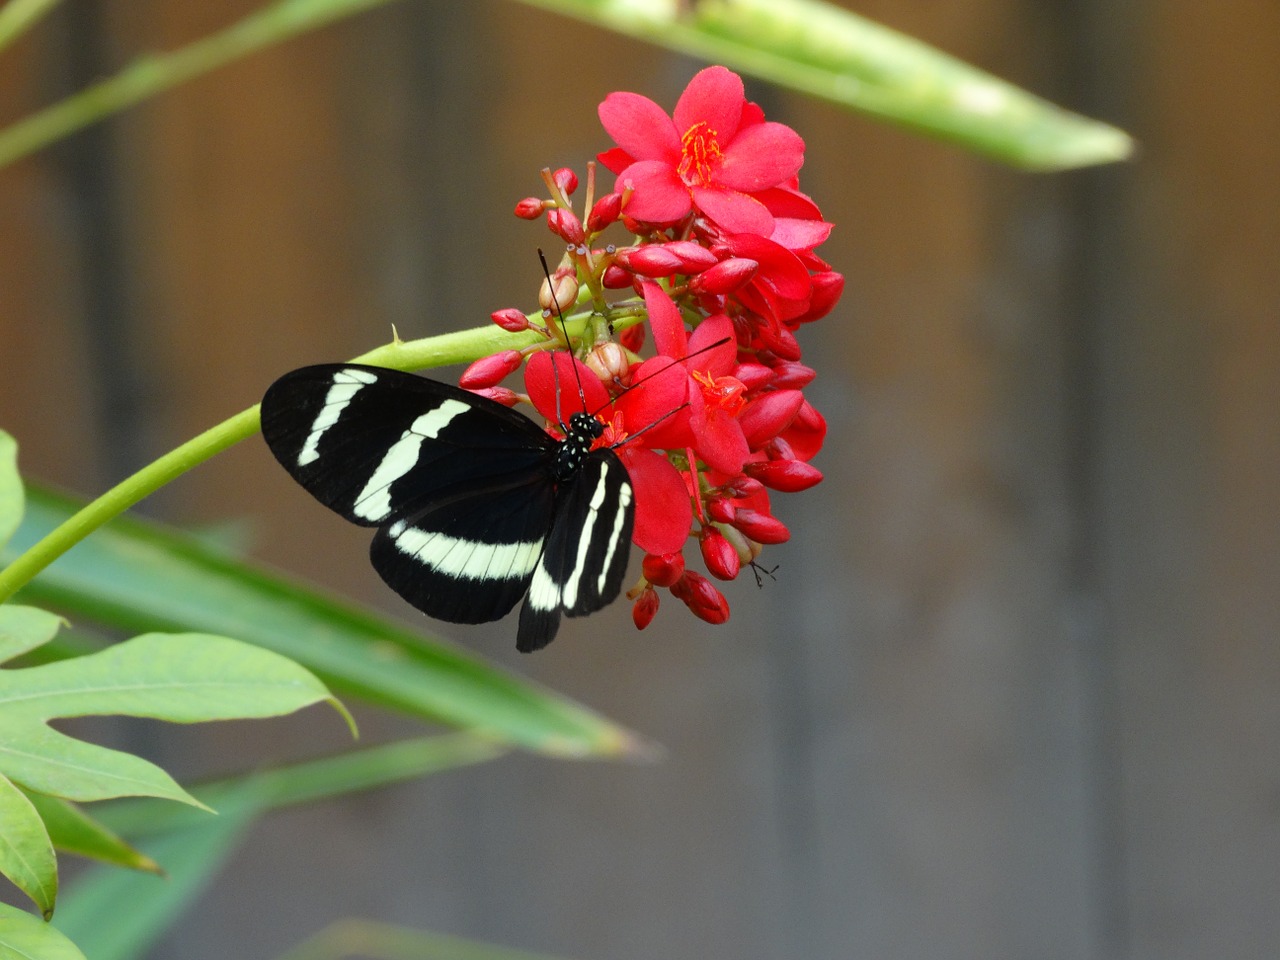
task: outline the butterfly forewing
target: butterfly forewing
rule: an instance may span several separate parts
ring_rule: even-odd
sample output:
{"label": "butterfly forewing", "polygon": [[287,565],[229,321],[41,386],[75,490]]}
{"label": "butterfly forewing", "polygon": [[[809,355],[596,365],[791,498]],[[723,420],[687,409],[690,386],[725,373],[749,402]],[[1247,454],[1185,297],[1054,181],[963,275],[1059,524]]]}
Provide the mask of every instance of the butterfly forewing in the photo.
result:
{"label": "butterfly forewing", "polygon": [[588,455],[573,479],[561,486],[556,506],[556,517],[521,612],[517,646],[523,653],[542,648],[554,638],[562,612],[572,617],[589,614],[611,603],[619,594],[625,574],[634,517],[634,493],[625,467],[613,452],[604,448]]}
{"label": "butterfly forewing", "polygon": [[625,466],[610,449],[589,451],[601,428],[589,418],[571,428],[568,442],[557,441],[521,413],[451,385],[392,370],[356,365],[321,365],[288,373],[271,386],[262,403],[262,431],[277,460],[318,500],[352,522],[379,528],[371,546],[371,561],[384,580],[411,604],[432,617],[459,623],[479,623],[501,618],[528,592],[520,618],[517,646],[523,651],[540,649],[554,638],[562,613],[574,616],[590,613],[615,600],[622,587],[634,517],[634,495]]}
{"label": "butterfly forewing", "polygon": [[555,441],[528,418],[497,403],[450,385],[398,371],[354,365],[322,365],[299,369],[280,378],[269,389],[262,403],[262,430],[267,443],[286,470],[317,499],[354,523],[379,526],[425,507],[440,497],[532,468],[554,450]]}

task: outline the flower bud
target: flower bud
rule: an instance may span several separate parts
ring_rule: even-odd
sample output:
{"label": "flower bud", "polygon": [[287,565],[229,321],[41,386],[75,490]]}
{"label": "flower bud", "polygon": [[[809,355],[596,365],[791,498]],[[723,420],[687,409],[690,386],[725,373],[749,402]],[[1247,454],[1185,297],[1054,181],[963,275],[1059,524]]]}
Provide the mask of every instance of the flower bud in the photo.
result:
{"label": "flower bud", "polygon": [[555,171],[553,175],[553,180],[566,196],[573,194],[578,186],[578,178],[572,169],[565,167]]}
{"label": "flower bud", "polygon": [[700,547],[703,559],[709,572],[718,579],[727,581],[735,579],[739,573],[741,561],[737,551],[721,532],[714,527],[707,527],[701,534]]}
{"label": "flower bud", "polygon": [[790,322],[799,323],[811,322],[826,316],[834,307],[842,294],[844,287],[844,276],[834,271],[825,271],[812,275],[810,302],[808,310]]}
{"label": "flower bud", "polygon": [[714,521],[720,523],[730,523],[734,520],[735,508],[731,501],[722,497],[711,497],[706,504],[707,514]]}
{"label": "flower bud", "polygon": [[798,361],[802,355],[800,347],[793,333],[783,325],[763,324],[758,328],[758,335],[763,345],[784,361]]}
{"label": "flower bud", "polygon": [[587,229],[593,233],[603,230],[618,219],[622,204],[622,195],[616,192],[607,194],[596,201],[588,215],[587,222]]}
{"label": "flower bud", "polygon": [[572,246],[581,245],[585,239],[585,235],[581,221],[572,210],[557,207],[548,211],[547,216],[547,224],[551,231]]}
{"label": "flower bud", "polygon": [[504,330],[514,333],[521,332],[529,328],[529,318],[517,308],[504,308],[490,314],[490,320]]}
{"label": "flower bud", "polygon": [[681,269],[681,260],[677,254],[668,250],[666,244],[648,244],[640,246],[624,248],[618,251],[615,263],[634,274],[649,278],[669,277]]}
{"label": "flower bud", "polygon": [[607,289],[623,289],[633,285],[633,276],[615,262],[607,266],[602,276],[602,285]]}
{"label": "flower bud", "polygon": [[662,245],[663,249],[677,258],[680,264],[680,272],[686,274],[697,274],[717,265],[718,259],[709,249],[693,241],[679,240],[666,243]]}
{"label": "flower bud", "polygon": [[746,463],[745,471],[750,477],[754,477],[767,487],[782,492],[798,492],[813,487],[823,479],[823,475],[818,469],[803,461],[792,459],[780,459]]}
{"label": "flower bud", "polygon": [[660,602],[659,594],[651,586],[645,588],[636,599],[633,605],[632,612],[633,622],[637,629],[642,630],[646,628],[653,619],[658,610]]}
{"label": "flower bud", "polygon": [[511,389],[500,386],[494,386],[472,390],[470,392],[487,398],[508,407],[514,407],[521,399],[519,395]]}
{"label": "flower bud", "polygon": [[744,385],[749,393],[759,390],[763,387],[771,384],[775,377],[774,369],[759,363],[748,361],[738,365],[734,371],[734,377]]}
{"label": "flower bud", "polygon": [[816,371],[800,362],[784,361],[774,367],[775,379],[773,385],[780,389],[800,389],[812,382],[816,376]]}
{"label": "flower bud", "polygon": [[797,390],[782,390],[762,393],[749,402],[737,419],[751,450],[756,450],[785,429],[792,422],[804,401],[803,394]]}
{"label": "flower bud", "polygon": [[645,579],[655,586],[668,587],[678,581],[685,571],[685,564],[683,556],[679,551],[662,555],[646,554],[642,563],[642,572]]}
{"label": "flower bud", "polygon": [[[576,276],[571,273],[562,273],[558,272],[552,276],[552,285],[544,278],[539,291],[539,305],[547,316],[557,313],[556,305],[561,313],[572,308],[576,302],[579,291],[579,287]],[[554,284],[554,296],[552,291]]]}
{"label": "flower bud", "polygon": [[541,216],[544,208],[544,201],[536,197],[527,197],[518,202],[515,206],[514,213],[518,218],[529,220],[536,220]]}
{"label": "flower bud", "polygon": [[729,619],[729,607],[722,593],[708,579],[693,571],[686,571],[685,575],[671,587],[671,592],[686,604],[689,609],[694,615],[711,624],[721,624]]}
{"label": "flower bud", "polygon": [[758,262],[749,259],[732,257],[715,264],[689,281],[691,290],[698,294],[724,295],[733,292],[752,279],[758,268]]}
{"label": "flower bud", "polygon": [[473,390],[496,386],[503,379],[521,365],[523,357],[519,351],[507,350],[476,360],[466,369],[459,379],[459,385],[464,388]]}
{"label": "flower bud", "polygon": [[607,383],[624,380],[631,367],[629,354],[618,343],[608,341],[598,345],[590,351],[584,361],[586,366],[593,371],[602,382]]}
{"label": "flower bud", "polygon": [[790,532],[783,523],[772,516],[750,508],[743,507],[736,510],[733,525],[753,540],[765,544],[777,544],[785,542],[790,539]]}
{"label": "flower bud", "polygon": [[[758,479],[741,473],[722,486],[722,490],[725,495],[733,499],[745,499],[755,496],[764,490],[764,485]],[[721,521],[726,523],[731,521],[731,516],[729,520]],[[751,466],[750,460],[746,466]]]}

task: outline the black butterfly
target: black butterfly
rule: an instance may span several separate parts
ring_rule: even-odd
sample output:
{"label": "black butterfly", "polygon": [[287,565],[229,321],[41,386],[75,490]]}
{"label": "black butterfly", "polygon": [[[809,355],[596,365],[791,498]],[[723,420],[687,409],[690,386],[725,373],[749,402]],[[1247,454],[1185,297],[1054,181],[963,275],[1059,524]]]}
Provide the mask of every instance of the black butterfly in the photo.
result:
{"label": "black butterfly", "polygon": [[284,375],[268,389],[261,406],[262,431],[272,452],[289,473],[320,502],[352,522],[378,528],[371,545],[371,562],[388,585],[414,606],[432,617],[456,623],[482,623],[502,618],[523,596],[516,647],[524,653],[542,648],[556,636],[562,612],[572,617],[593,613],[618,597],[625,574],[634,519],[634,493],[626,468],[612,449],[590,449],[605,428],[586,412],[571,415],[564,441],[557,440],[527,417],[499,403],[448,384],[384,368],[345,364],[306,367]]}

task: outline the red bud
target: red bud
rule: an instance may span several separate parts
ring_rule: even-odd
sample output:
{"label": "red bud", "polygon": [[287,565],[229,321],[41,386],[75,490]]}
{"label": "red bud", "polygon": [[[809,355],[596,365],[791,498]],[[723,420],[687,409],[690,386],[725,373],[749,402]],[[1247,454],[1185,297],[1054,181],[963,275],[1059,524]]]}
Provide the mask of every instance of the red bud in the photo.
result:
{"label": "red bud", "polygon": [[758,268],[758,261],[742,258],[729,258],[710,267],[690,281],[690,287],[695,293],[721,295],[733,292],[752,279]]}
{"label": "red bud", "polygon": [[708,500],[706,506],[708,516],[715,522],[730,523],[734,520],[735,512],[735,507],[730,501],[722,497],[713,497]]}
{"label": "red bud", "polygon": [[648,554],[643,558],[642,571],[645,579],[654,585],[661,587],[668,587],[677,582],[684,573],[685,565],[683,556],[679,551],[662,555]]}
{"label": "red bud", "polygon": [[842,294],[844,286],[844,276],[834,271],[825,271],[811,276],[811,291],[809,309],[791,322],[799,323],[811,322],[827,315],[834,307]]}
{"label": "red bud", "polygon": [[680,272],[687,274],[696,274],[718,265],[718,259],[710,250],[693,241],[684,240],[670,242],[662,245],[663,249],[678,258],[681,266]]}
{"label": "red bud", "polygon": [[676,254],[666,249],[666,245],[659,244],[624,248],[618,251],[615,262],[632,273],[649,278],[659,278],[671,276],[681,269],[681,260]]}
{"label": "red bud", "polygon": [[774,369],[775,379],[773,385],[780,389],[800,389],[812,382],[816,376],[816,371],[802,363],[791,361],[786,361],[778,364]]}
{"label": "red bud", "polygon": [[633,276],[618,264],[614,263],[607,266],[602,276],[602,285],[607,289],[623,289],[633,286]]}
{"label": "red bud", "polygon": [[525,331],[529,326],[529,321],[527,316],[517,308],[505,308],[491,313],[490,319],[501,328],[509,332],[515,333]]}
{"label": "red bud", "polygon": [[693,571],[687,571],[681,579],[671,587],[671,592],[685,603],[693,614],[708,623],[719,624],[726,622],[729,617],[729,607],[722,593],[708,579]]}
{"label": "red bud", "polygon": [[498,386],[470,390],[476,395],[485,397],[508,407],[514,407],[521,399],[519,395],[509,388]]}
{"label": "red bud", "polygon": [[719,580],[734,580],[739,572],[741,563],[739,555],[733,545],[714,527],[704,529],[701,539],[700,547],[703,558],[710,573]]}
{"label": "red bud", "polygon": [[493,355],[481,358],[471,364],[460,377],[459,384],[462,388],[475,390],[494,386],[520,366],[523,358],[520,352],[513,350],[506,350]]}
{"label": "red bud", "polygon": [[782,522],[771,516],[749,508],[740,508],[735,511],[733,525],[753,540],[766,544],[776,544],[785,542],[790,539],[790,532]]}
{"label": "red bud", "polygon": [[743,410],[737,419],[750,448],[756,450],[780,433],[792,422],[804,401],[803,394],[797,390],[782,390],[763,393],[754,398]]}
{"label": "red bud", "polygon": [[624,330],[618,334],[618,341],[620,345],[634,353],[638,353],[645,343],[646,333],[646,325],[638,324]]}
{"label": "red bud", "polygon": [[581,221],[571,210],[564,208],[555,208],[547,212],[547,220],[548,226],[552,232],[571,245],[581,245],[585,239],[585,235]]}
{"label": "red bud", "polygon": [[747,463],[744,469],[748,475],[757,479],[769,488],[783,492],[798,492],[814,486],[823,480],[823,474],[806,462],[792,459],[781,459]]}
{"label": "red bud", "polygon": [[553,180],[560,188],[566,196],[573,194],[577,188],[578,184],[578,178],[572,169],[565,167],[555,171],[553,175]]}
{"label": "red bud", "polygon": [[542,214],[544,207],[544,201],[536,197],[527,197],[518,202],[515,206],[514,210],[514,214],[521,219],[532,220],[538,219]]}
{"label": "red bud", "polygon": [[587,229],[594,233],[603,230],[617,220],[621,211],[622,197],[620,193],[609,193],[597,200],[587,218]]}
{"label": "red bud", "polygon": [[642,591],[633,604],[632,613],[633,622],[638,630],[644,630],[653,619],[659,608],[660,598],[657,592],[652,587],[648,587]]}

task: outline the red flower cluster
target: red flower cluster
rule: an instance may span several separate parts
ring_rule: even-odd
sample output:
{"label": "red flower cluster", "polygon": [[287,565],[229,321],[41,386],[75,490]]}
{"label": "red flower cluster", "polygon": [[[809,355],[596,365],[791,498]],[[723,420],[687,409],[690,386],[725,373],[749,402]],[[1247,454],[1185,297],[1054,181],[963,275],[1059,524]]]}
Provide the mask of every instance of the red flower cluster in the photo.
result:
{"label": "red flower cluster", "polygon": [[[746,100],[741,78],[723,67],[711,67],[694,76],[669,118],[653,101],[633,93],[611,93],[599,107],[601,121],[618,146],[597,157],[617,177],[614,191],[595,199],[594,165],[589,165],[585,218],[574,212],[570,198],[579,184],[571,170],[543,171],[550,198],[527,198],[516,205],[517,217],[545,220],[568,250],[539,297],[545,329],[514,308],[495,312],[492,320],[510,332],[538,325],[549,339],[525,352],[505,351],[475,362],[462,377],[462,385],[511,404],[526,398],[553,425],[581,409],[596,415],[606,428],[600,443],[614,447],[630,474],[636,497],[635,543],[646,552],[641,579],[630,592],[636,626],[646,627],[660,606],[657,589],[666,588],[706,622],[721,623],[730,616],[727,601],[711,580],[685,567],[684,545],[696,538],[707,570],[716,579],[731,580],[769,544],[788,540],[788,528],[773,515],[768,491],[797,492],[818,483],[823,475],[808,463],[824,443],[825,421],[802,394],[815,372],[801,362],[798,326],[826,315],[842,293],[843,278],[813,252],[832,230],[812,200],[797,189],[805,144],[791,128],[765,121],[759,106]],[[599,233],[618,222],[634,237],[630,246],[599,245]],[[524,397],[498,385],[527,355]],[[567,330],[582,328],[572,352],[563,350]],[[653,356],[641,358],[646,329],[652,334]],[[582,395],[559,387],[582,382]],[[609,292],[626,290],[627,299],[613,300]]]}

